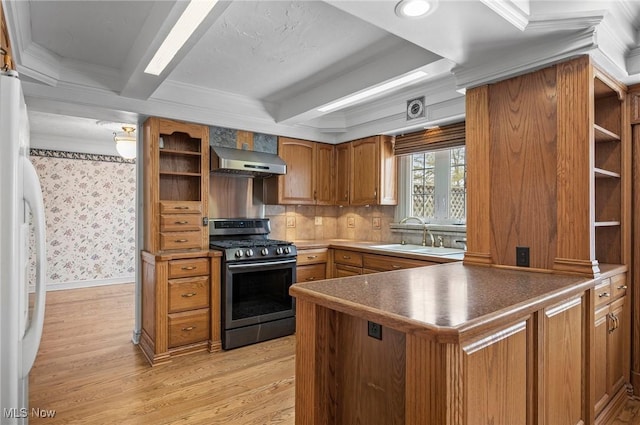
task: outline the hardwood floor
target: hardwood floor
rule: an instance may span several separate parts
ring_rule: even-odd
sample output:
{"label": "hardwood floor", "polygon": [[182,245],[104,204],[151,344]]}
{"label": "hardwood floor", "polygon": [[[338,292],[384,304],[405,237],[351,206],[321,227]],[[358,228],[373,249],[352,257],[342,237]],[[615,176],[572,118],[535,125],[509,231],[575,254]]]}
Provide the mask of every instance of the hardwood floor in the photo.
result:
{"label": "hardwood floor", "polygon": [[225,352],[192,354],[165,365],[150,367],[137,346],[131,343],[134,318],[134,284],[124,284],[74,290],[48,292],[45,323],[40,351],[30,377],[30,407],[44,411],[55,410],[54,418],[30,417],[31,424],[84,424],[214,424],[253,425],[275,424],[292,425],[294,421],[294,362],[295,338],[291,336]]}
{"label": "hardwood floor", "polygon": [[[169,364],[151,368],[137,347],[131,343],[134,317],[134,284],[125,284],[83,289],[49,292],[43,338],[38,356],[30,377],[30,407],[44,411],[56,410],[53,418],[30,417],[33,425],[77,424],[90,425],[123,424],[205,424],[260,425],[271,424],[294,425],[294,362],[295,340],[292,336],[220,353],[198,353],[180,358]],[[640,400],[628,401],[616,419],[610,425],[640,425]]]}

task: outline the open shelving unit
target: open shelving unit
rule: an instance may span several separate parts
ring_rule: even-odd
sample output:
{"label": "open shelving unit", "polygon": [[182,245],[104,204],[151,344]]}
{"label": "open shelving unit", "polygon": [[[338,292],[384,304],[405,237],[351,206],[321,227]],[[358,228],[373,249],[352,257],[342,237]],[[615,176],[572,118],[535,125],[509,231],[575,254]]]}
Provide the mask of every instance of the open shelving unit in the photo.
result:
{"label": "open shelving unit", "polygon": [[145,142],[145,205],[146,209],[145,250],[155,253],[159,251],[187,249],[206,249],[208,245],[208,230],[202,221],[208,214],[209,142],[208,127],[195,124],[152,117],[145,122],[144,130]]}
{"label": "open shelving unit", "polygon": [[594,215],[593,221],[595,258],[600,263],[608,263],[619,264],[623,263],[623,244],[622,237],[623,215],[623,145],[622,141],[624,105],[624,94],[617,85],[612,84],[607,76],[594,69],[594,93],[593,156],[592,173],[593,177]]}

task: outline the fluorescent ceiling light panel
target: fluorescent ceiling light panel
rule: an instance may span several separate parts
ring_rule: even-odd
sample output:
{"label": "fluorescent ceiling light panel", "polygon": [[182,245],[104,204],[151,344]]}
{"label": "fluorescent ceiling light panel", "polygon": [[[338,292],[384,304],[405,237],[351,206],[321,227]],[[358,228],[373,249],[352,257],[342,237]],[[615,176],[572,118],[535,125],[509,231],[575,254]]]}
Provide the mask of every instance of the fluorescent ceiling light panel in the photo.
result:
{"label": "fluorescent ceiling light panel", "polygon": [[160,75],[173,58],[206,17],[216,4],[218,0],[191,0],[189,4],[167,36],[147,66],[144,72],[153,75]]}
{"label": "fluorescent ceiling light panel", "polygon": [[318,109],[321,112],[328,112],[356,102],[383,92],[409,83],[424,77],[428,74],[423,71],[417,71],[412,73],[391,81],[344,98],[335,102],[330,103]]}

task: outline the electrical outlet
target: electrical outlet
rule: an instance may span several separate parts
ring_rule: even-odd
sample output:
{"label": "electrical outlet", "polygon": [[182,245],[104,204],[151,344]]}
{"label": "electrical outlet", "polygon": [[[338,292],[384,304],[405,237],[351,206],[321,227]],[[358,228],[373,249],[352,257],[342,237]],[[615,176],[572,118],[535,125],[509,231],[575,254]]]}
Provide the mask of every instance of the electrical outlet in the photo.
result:
{"label": "electrical outlet", "polygon": [[296,221],[294,216],[287,216],[286,219],[286,227],[289,228],[295,228],[296,226]]}
{"label": "electrical outlet", "polygon": [[322,225],[323,222],[322,217],[323,216],[315,216],[315,221],[314,221],[316,226],[318,226]]}
{"label": "electrical outlet", "polygon": [[382,339],[382,325],[379,324],[374,322],[368,321],[368,336],[380,340]]}
{"label": "electrical outlet", "polygon": [[530,265],[530,260],[529,247],[516,247],[516,265],[522,267],[529,267]]}

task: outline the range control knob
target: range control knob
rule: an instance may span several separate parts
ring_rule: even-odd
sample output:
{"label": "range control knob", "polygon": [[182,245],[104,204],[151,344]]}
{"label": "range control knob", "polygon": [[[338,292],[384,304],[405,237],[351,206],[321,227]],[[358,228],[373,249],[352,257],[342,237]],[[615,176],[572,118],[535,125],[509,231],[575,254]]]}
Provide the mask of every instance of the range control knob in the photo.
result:
{"label": "range control knob", "polygon": [[290,246],[289,248],[288,246],[284,248],[284,253],[286,254],[290,254],[291,252]]}
{"label": "range control knob", "polygon": [[242,250],[237,250],[235,253],[235,257],[239,258],[243,257],[244,254]]}
{"label": "range control knob", "polygon": [[250,257],[254,255],[254,253],[252,249],[247,249],[245,254],[246,254],[247,257]]}
{"label": "range control knob", "polygon": [[283,252],[283,248],[281,247],[277,247],[276,249],[276,253],[277,255],[281,255]]}
{"label": "range control knob", "polygon": [[262,248],[261,252],[260,250],[261,255],[265,256],[269,254],[269,252],[267,248]]}

